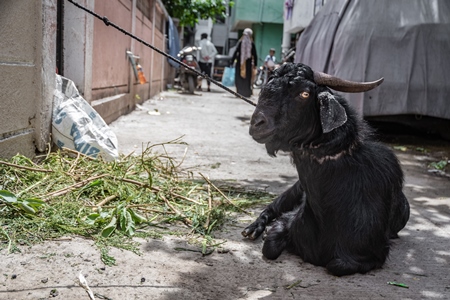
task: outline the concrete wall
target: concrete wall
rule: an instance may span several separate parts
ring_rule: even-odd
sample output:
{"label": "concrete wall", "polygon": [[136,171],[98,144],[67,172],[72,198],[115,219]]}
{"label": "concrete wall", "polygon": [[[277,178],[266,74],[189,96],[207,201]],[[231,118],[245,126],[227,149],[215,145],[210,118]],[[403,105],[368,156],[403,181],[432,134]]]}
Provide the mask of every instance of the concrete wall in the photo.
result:
{"label": "concrete wall", "polygon": [[233,31],[245,29],[247,26],[251,28],[252,24],[257,23],[268,23],[283,24],[283,18],[284,0],[235,0],[235,5],[233,6],[231,20],[231,27]]}
{"label": "concrete wall", "polygon": [[307,26],[308,26],[314,16],[315,8],[315,0],[298,0],[294,2],[294,6],[292,12],[292,17],[287,20],[285,18],[284,24],[284,28],[285,32],[292,33],[296,33],[302,30]]}
{"label": "concrete wall", "polygon": [[233,8],[230,23],[231,30],[239,31],[239,38],[241,35],[243,29],[247,27],[253,29],[253,37],[258,56],[258,65],[262,64],[265,58],[269,53],[270,48],[276,48],[276,56],[279,61],[281,59],[281,55],[283,36],[283,16],[284,0],[236,0]]}
{"label": "concrete wall", "polygon": [[56,28],[56,0],[2,0],[0,12],[0,104],[1,117],[0,122],[0,159],[9,158],[18,153],[34,157],[36,149],[44,152],[49,138],[53,92],[55,83],[55,65],[56,56],[55,52]]}
{"label": "concrete wall", "polygon": [[281,48],[283,37],[283,25],[281,24],[261,23],[263,24],[255,24],[253,27],[254,37],[254,41],[258,56],[258,65],[262,65],[265,58],[269,53],[270,48],[275,48],[276,52],[275,55],[278,63],[281,61]]}
{"label": "concrete wall", "polygon": [[296,34],[300,32],[306,28],[310,23],[314,17],[327,1],[325,0],[295,0],[291,15],[288,19],[286,18],[287,12],[285,7],[284,16],[283,35],[282,50],[284,51],[288,50],[291,46],[291,34]]}

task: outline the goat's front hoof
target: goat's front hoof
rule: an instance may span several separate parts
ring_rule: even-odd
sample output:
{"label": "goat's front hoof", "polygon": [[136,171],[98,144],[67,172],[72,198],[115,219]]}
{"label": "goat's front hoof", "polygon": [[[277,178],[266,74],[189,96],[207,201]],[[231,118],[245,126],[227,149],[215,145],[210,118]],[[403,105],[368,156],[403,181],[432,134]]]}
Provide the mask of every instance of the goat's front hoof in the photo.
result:
{"label": "goat's front hoof", "polygon": [[251,240],[254,240],[258,238],[264,230],[265,228],[265,223],[256,221],[244,229],[241,233],[243,236]]}
{"label": "goat's front hoof", "polygon": [[256,236],[255,231],[251,228],[248,227],[242,231],[241,234],[245,237],[251,240],[255,240],[258,236]]}
{"label": "goat's front hoof", "polygon": [[287,234],[288,232],[281,227],[276,225],[265,231],[264,238],[265,238],[262,251],[263,255],[268,259],[274,260],[278,258],[287,246],[287,241],[288,237]]}

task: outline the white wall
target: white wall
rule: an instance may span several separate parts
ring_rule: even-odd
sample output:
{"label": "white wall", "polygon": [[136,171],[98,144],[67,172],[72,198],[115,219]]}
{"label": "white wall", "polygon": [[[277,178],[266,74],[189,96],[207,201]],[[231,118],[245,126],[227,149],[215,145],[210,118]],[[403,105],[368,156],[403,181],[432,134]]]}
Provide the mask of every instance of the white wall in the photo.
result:
{"label": "white wall", "polygon": [[284,24],[284,31],[290,33],[296,33],[308,26],[314,16],[314,12],[315,0],[296,0],[294,6],[292,16],[289,20],[285,19]]}
{"label": "white wall", "polygon": [[199,44],[198,43],[201,39],[201,34],[203,33],[207,33],[208,35],[208,39],[210,39],[213,25],[213,23],[211,19],[206,19],[208,20],[199,20],[199,22],[200,23],[196,24],[195,40],[195,44]]}

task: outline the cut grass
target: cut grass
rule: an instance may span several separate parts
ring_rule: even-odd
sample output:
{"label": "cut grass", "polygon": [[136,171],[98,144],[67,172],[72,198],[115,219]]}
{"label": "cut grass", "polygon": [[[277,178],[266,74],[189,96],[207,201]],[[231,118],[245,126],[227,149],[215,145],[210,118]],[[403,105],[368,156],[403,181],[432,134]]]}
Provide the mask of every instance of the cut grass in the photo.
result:
{"label": "cut grass", "polygon": [[[117,161],[109,162],[99,159],[93,159],[71,150],[61,150],[38,157],[33,161],[21,155],[17,155],[7,162],[0,161],[0,213],[0,247],[12,252],[20,251],[20,245],[29,245],[66,236],[75,235],[93,240],[100,249],[102,260],[107,264],[114,264],[115,259],[108,254],[109,247],[116,247],[139,253],[138,243],[132,237],[157,237],[167,234],[184,234],[189,233],[197,237],[198,245],[204,254],[210,253],[218,243],[214,239],[214,231],[220,228],[230,217],[232,212],[243,212],[245,208],[258,203],[265,203],[271,200],[272,195],[262,192],[253,192],[231,187],[218,187],[202,174],[204,181],[196,181],[180,171],[174,160],[166,154],[155,153],[154,148],[162,145],[149,146],[138,156],[122,156]],[[179,225],[177,230],[168,229],[168,225]],[[36,205],[29,210],[26,203]],[[168,143],[180,143],[176,140]]]}

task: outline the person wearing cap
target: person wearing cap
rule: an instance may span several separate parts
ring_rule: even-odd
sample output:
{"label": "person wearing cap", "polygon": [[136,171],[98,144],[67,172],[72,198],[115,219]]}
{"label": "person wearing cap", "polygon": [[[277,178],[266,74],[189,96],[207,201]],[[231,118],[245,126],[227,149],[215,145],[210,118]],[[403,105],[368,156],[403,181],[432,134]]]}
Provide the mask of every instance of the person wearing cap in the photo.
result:
{"label": "person wearing cap", "polygon": [[[201,40],[199,43],[200,51],[199,66],[202,72],[210,77],[211,77],[212,64],[214,60],[214,58],[218,52],[216,48],[212,42],[208,40],[208,33],[201,33]],[[201,76],[198,83],[197,90],[201,90],[202,81]],[[207,79],[207,91],[210,92],[210,85],[211,83],[209,79]]]}
{"label": "person wearing cap", "polygon": [[245,97],[250,97],[252,94],[252,82],[254,70],[257,65],[257,55],[256,48],[253,42],[252,37],[253,33],[250,28],[246,28],[243,33],[236,47],[236,49],[232,57],[233,62],[236,60],[235,80],[236,90],[239,94]]}
{"label": "person wearing cap", "polygon": [[264,63],[265,70],[266,74],[264,82],[264,84],[267,83],[269,72],[273,71],[275,67],[276,61],[275,53],[275,49],[273,48],[272,47],[269,51],[269,53],[266,57]]}

